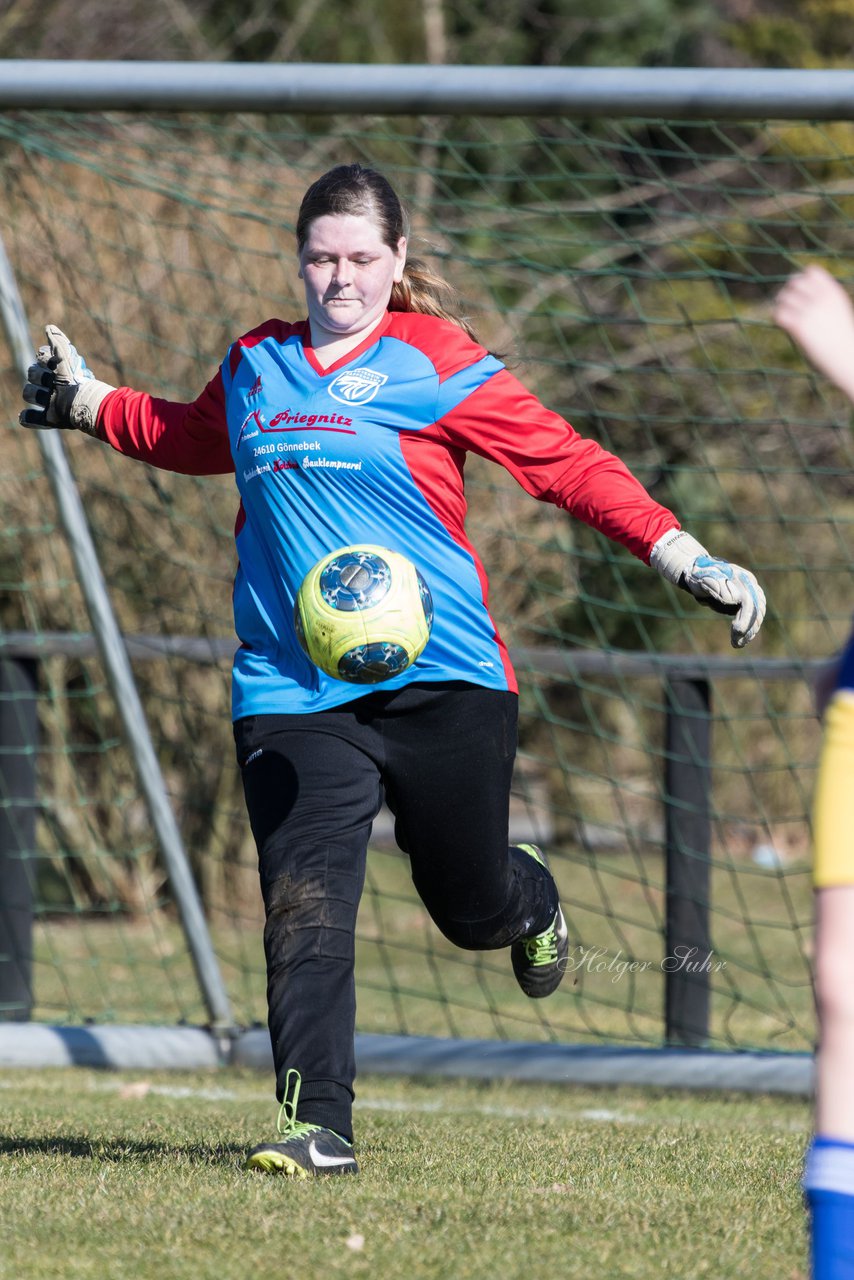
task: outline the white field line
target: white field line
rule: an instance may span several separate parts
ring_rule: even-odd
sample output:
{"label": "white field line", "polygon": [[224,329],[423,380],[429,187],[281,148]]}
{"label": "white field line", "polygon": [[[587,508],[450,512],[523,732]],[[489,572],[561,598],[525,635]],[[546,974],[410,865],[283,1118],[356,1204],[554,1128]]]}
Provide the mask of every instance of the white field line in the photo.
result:
{"label": "white field line", "polygon": [[[358,1111],[374,1111],[405,1114],[439,1114],[458,1115],[473,1114],[511,1120],[564,1120],[573,1118],[616,1123],[633,1123],[638,1117],[604,1109],[575,1110],[540,1106],[524,1107],[477,1103],[457,1105],[441,1101],[407,1101],[380,1098],[357,1098],[354,1109]],[[275,1102],[271,1091],[242,1093],[224,1089],[195,1089],[191,1087],[152,1084],[145,1089],[145,1093],[174,1098],[196,1098],[209,1101],[258,1102]],[[135,1086],[113,1082],[98,1087],[114,1092],[132,1091]],[[144,1096],[140,1087],[140,1096]]]}
{"label": "white field line", "polygon": [[[427,1101],[374,1098],[357,1098],[354,1110],[407,1114],[436,1114],[461,1115],[472,1114],[511,1120],[559,1120],[580,1119],[612,1123],[636,1123],[642,1118],[626,1113],[600,1108],[579,1110],[541,1106],[522,1107],[491,1104],[450,1104],[441,1100]],[[275,1106],[274,1091],[237,1091],[225,1088],[161,1085],[142,1080],[130,1081],[117,1079],[87,1083],[85,1092],[117,1093],[129,1098],[141,1098],[152,1095],[176,1099],[194,1099],[199,1101],[244,1103],[265,1102]],[[25,1086],[27,1092],[51,1092],[55,1086],[47,1079],[42,1082],[30,1076]],[[1,1080],[0,1090],[14,1090],[23,1087],[12,1080]]]}
{"label": "white field line", "polygon": [[[510,1120],[584,1121],[619,1125],[646,1124],[661,1126],[671,1124],[680,1125],[684,1122],[680,1115],[638,1114],[606,1108],[560,1108],[552,1106],[534,1106],[528,1107],[482,1103],[454,1104],[439,1100],[405,1100],[380,1097],[358,1097],[355,1104],[356,1113],[368,1111],[418,1115],[475,1115]],[[174,1099],[193,1099],[202,1102],[265,1103],[276,1106],[273,1090],[259,1091],[238,1091],[226,1088],[161,1085],[142,1080],[128,1081],[120,1079],[87,1082],[85,1092],[117,1093],[128,1098],[143,1098],[149,1094]],[[29,1075],[25,1086],[13,1079],[0,1080],[0,1091],[21,1090],[24,1086],[28,1093],[52,1092],[55,1087],[49,1078],[40,1079],[38,1075]],[[767,1128],[801,1132],[805,1126],[796,1119],[786,1120],[768,1117],[765,1122]]]}

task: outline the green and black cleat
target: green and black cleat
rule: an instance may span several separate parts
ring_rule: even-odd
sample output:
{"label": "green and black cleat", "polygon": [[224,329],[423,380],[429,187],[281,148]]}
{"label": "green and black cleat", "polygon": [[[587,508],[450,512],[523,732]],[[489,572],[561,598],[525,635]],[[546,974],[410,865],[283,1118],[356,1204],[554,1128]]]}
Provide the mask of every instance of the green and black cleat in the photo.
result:
{"label": "green and black cleat", "polygon": [[245,1169],[304,1179],[322,1175],[359,1173],[351,1143],[330,1129],[296,1120],[296,1107],[299,1094],[300,1078],[297,1071],[288,1072],[288,1085],[285,1098],[280,1107],[277,1125],[279,1140],[257,1145],[248,1154],[244,1163]]}
{"label": "green and black cleat", "polygon": [[[527,938],[520,939],[511,946],[511,958],[515,976],[523,992],[530,998],[542,998],[550,995],[557,989],[564,975],[568,956],[568,931],[562,911],[559,905],[551,925],[546,930]],[[548,869],[546,858],[537,846],[529,844],[515,846],[522,850]]]}

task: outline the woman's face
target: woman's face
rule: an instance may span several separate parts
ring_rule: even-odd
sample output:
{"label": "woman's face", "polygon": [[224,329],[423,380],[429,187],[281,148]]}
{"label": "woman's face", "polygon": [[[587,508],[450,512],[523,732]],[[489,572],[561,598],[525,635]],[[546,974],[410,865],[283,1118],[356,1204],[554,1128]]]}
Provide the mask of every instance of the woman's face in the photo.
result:
{"label": "woman's face", "polygon": [[384,242],[376,225],[365,215],[322,215],[310,224],[307,237],[299,256],[300,276],[304,283],[313,342],[366,333],[376,325],[388,305],[393,283],[402,280],[407,242],[402,236],[395,251]]}

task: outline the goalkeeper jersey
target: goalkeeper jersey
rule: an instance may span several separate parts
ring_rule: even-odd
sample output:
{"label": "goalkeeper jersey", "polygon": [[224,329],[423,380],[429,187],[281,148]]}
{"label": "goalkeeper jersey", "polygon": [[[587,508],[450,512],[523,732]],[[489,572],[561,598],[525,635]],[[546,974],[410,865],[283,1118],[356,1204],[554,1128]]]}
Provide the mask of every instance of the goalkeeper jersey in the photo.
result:
{"label": "goalkeeper jersey", "polygon": [[303,654],[292,620],[296,594],[307,571],[329,552],[353,543],[385,546],[412,559],[430,588],[434,606],[433,634],[417,663],[382,685],[389,691],[413,682],[465,681],[495,689],[516,691],[514,672],[489,611],[485,571],[465,532],[464,466],[467,453],[476,453],[502,465],[532,497],[556,504],[646,560],[656,539],[678,524],[673,514],[653,500],[622,462],[547,409],[499,361],[452,323],[424,314],[388,312],[361,344],[329,368],[322,368],[311,345],[309,324],[270,320],[232,343],[218,372],[195,401],[183,405],[122,387],[107,395],[99,413],[98,434],[121,453],[182,474],[234,474],[240,499],[236,528],[238,565],[232,597],[238,642],[233,671],[233,716],[320,710],[361,697],[368,689],[327,677]]}

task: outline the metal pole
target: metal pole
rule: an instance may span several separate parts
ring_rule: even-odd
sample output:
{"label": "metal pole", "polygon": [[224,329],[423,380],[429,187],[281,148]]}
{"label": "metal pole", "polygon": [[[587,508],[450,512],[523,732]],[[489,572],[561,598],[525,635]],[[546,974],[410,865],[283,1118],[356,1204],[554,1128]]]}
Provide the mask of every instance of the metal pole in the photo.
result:
{"label": "metal pole", "polygon": [[139,110],[337,114],[608,117],[661,116],[671,120],[702,119],[854,119],[854,71],[847,69],[559,67],[233,63],[0,59],[0,109]]}
{"label": "metal pole", "polygon": [[671,1044],[699,1046],[707,1042],[709,1026],[710,974],[714,965],[709,926],[710,838],[710,686],[707,680],[674,678],[665,683],[666,708],[665,824],[666,838],[665,1011],[666,1040]]}
{"label": "metal pole", "polygon": [[[51,485],[105,669],[119,711],[153,827],[162,852],[204,999],[214,1028],[225,1033],[234,1027],[230,1003],[219,969],[198,892],[165,787],[123,638],[116,620],[75,480],[58,430],[36,431]],[[35,355],[23,306],[11,266],[0,236],[0,306],[6,331],[22,380]]]}
{"label": "metal pole", "polygon": [[0,660],[0,1021],[28,1021],[32,1011],[32,937],[36,810],[36,767],[38,747],[37,684],[37,662],[29,658]]}

